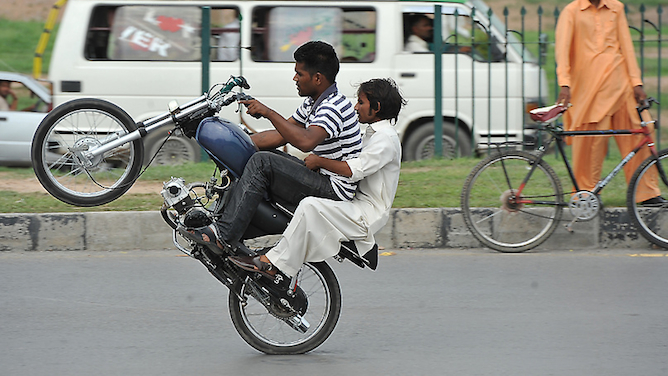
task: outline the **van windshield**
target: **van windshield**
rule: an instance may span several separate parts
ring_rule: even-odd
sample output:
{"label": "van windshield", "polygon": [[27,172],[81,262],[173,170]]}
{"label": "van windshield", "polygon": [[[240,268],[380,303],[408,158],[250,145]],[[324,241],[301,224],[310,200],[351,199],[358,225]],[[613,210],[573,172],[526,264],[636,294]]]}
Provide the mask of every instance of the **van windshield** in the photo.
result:
{"label": "van windshield", "polygon": [[[538,62],[531,52],[525,47],[522,44],[515,33],[507,33],[506,27],[503,21],[500,20],[496,15],[496,13],[492,13],[490,20],[492,26],[504,35],[506,35],[508,45],[512,48],[521,56],[525,62],[534,63]],[[483,0],[470,0],[476,10],[476,14],[481,14],[487,16],[490,8]]]}

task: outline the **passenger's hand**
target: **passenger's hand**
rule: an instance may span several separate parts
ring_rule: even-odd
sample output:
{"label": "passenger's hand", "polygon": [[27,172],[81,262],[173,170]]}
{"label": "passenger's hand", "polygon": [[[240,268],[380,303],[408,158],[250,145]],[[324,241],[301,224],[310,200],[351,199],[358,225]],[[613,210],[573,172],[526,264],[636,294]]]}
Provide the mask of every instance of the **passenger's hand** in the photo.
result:
{"label": "passenger's hand", "polygon": [[645,102],[647,98],[647,95],[641,85],[634,87],[634,95],[635,99],[639,106],[641,106],[645,105]]}
{"label": "passenger's hand", "polygon": [[319,164],[321,157],[314,154],[309,154],[304,160],[306,167],[310,169],[311,170],[317,170],[320,168],[320,164]]}
{"label": "passenger's hand", "polygon": [[568,86],[562,86],[556,103],[562,106],[568,106],[570,103],[571,98],[570,89]]}
{"label": "passenger's hand", "polygon": [[267,117],[272,110],[257,100],[253,99],[254,100],[243,100],[238,102],[244,104],[247,108],[247,114],[257,118],[259,116],[263,117]]}

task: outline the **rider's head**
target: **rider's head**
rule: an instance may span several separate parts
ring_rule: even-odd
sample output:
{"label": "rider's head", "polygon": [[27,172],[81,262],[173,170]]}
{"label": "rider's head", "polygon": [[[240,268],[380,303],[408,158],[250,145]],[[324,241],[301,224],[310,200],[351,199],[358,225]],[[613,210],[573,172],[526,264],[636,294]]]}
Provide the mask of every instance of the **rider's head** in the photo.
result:
{"label": "rider's head", "polygon": [[364,94],[369,103],[369,110],[377,111],[375,115],[379,120],[388,120],[396,122],[399,113],[403,105],[407,103],[401,94],[395,82],[389,78],[377,78],[364,82],[360,84],[357,92],[359,98],[360,94]]}
{"label": "rider's head", "polygon": [[305,70],[311,75],[321,73],[327,80],[331,84],[333,84],[339,71],[339,61],[334,49],[330,44],[320,41],[311,41],[302,45],[296,49],[293,55],[296,63],[302,63]]}

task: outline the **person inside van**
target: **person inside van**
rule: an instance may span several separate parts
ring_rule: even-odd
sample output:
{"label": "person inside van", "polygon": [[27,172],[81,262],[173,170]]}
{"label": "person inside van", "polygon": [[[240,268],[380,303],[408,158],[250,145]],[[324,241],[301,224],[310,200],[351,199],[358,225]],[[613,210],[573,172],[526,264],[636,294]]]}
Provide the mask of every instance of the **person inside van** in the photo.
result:
{"label": "person inside van", "polygon": [[325,42],[311,41],[302,45],[294,51],[295,73],[293,79],[296,83],[298,94],[306,98],[289,119],[285,118],[257,100],[242,101],[251,116],[261,116],[271,121],[275,129],[254,134],[251,138],[259,150],[248,161],[242,175],[231,190],[228,202],[213,224],[200,228],[179,228],[179,232],[186,238],[209,247],[212,251],[220,253],[223,247],[233,248],[242,237],[251,221],[258,206],[267,194],[282,205],[295,206],[306,196],[316,196],[338,201],[347,201],[353,198],[358,184],[349,177],[323,169],[312,171],[302,160],[274,149],[289,143],[304,152],[310,152],[325,158],[342,161],[357,157],[361,151],[362,143],[360,129],[353,105],[337,88],[335,80],[339,70],[339,60],[333,47]]}
{"label": "person inside van", "polygon": [[[17,98],[15,94],[11,89],[11,81],[5,80],[0,80],[0,111],[13,111],[17,110],[18,102]],[[8,100],[10,97],[12,101],[10,105]]]}
{"label": "person inside van", "polygon": [[431,18],[430,18],[424,14],[416,14],[418,15],[413,15],[408,18],[408,29],[410,34],[406,40],[404,50],[412,52],[430,52],[429,44],[433,39],[433,24]]}
{"label": "person inside van", "polygon": [[375,267],[377,260],[377,249],[373,235],[386,224],[397,189],[401,164],[401,146],[397,132],[391,124],[396,121],[401,108],[406,103],[394,81],[390,79],[372,79],[361,84],[357,91],[358,100],[355,107],[361,123],[365,124],[362,152],[358,157],[342,161],[328,159],[313,154],[306,157],[306,165],[313,169],[325,169],[347,176],[359,182],[358,191],[352,201],[335,201],[313,197],[306,198],[299,205],[294,216],[277,245],[269,250],[266,254],[254,257],[244,256],[233,256],[228,259],[245,270],[261,273],[273,280],[277,270],[291,277],[297,274],[304,262],[318,262],[334,256],[339,252],[341,241],[354,240],[358,251]]}
{"label": "person inside van", "polygon": [[216,60],[221,61],[236,61],[239,56],[240,34],[240,26],[239,13],[238,9],[221,9],[220,11],[222,21],[226,23],[222,26],[223,32],[217,35],[217,44],[218,44]]}

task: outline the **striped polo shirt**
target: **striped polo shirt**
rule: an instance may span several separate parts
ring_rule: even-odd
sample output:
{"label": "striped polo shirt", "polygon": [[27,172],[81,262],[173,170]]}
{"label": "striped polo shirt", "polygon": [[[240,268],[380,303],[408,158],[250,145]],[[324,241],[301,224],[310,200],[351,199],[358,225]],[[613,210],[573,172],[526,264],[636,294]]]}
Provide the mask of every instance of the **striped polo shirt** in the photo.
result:
{"label": "striped polo shirt", "polygon": [[[334,83],[315,101],[308,96],[291,117],[305,127],[314,126],[320,126],[328,133],[328,137],[320,144],[315,147],[312,152],[319,156],[340,161],[344,161],[358,156],[362,148],[362,140],[356,113],[353,104],[339,91]],[[357,184],[353,182],[348,178],[323,169],[319,172],[328,176],[338,197],[342,200],[351,200],[354,196]]]}

